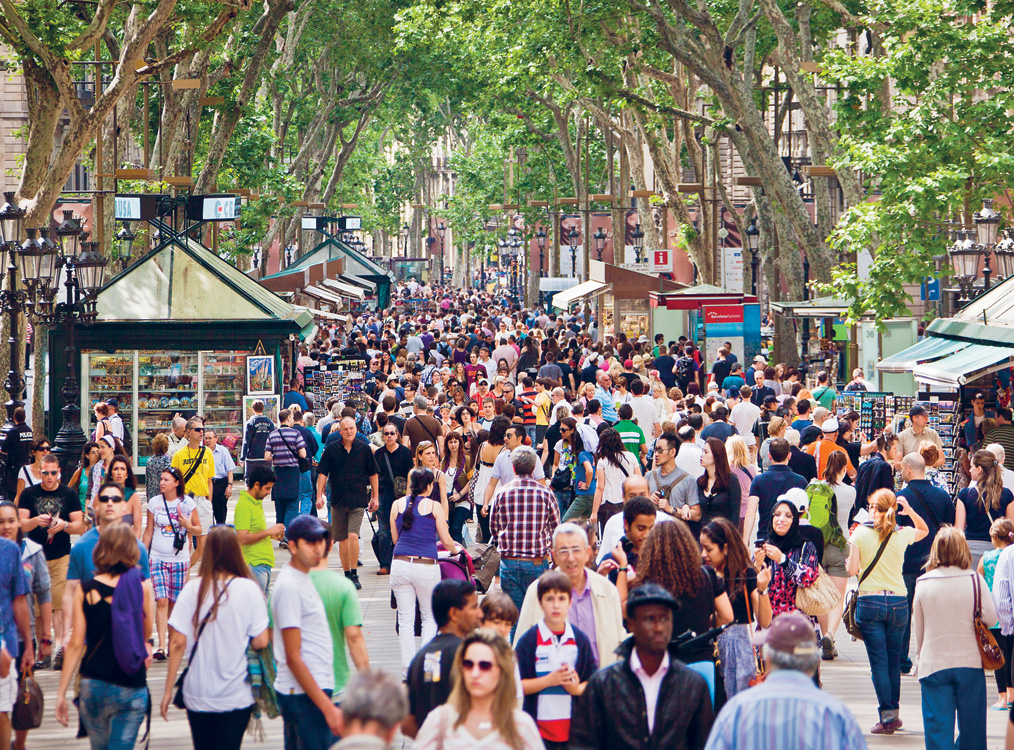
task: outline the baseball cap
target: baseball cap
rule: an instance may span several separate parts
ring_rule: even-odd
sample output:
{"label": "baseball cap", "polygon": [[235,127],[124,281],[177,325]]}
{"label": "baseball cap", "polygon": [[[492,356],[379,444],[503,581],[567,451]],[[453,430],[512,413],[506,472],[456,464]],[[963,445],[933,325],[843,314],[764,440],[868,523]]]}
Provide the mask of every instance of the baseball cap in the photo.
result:
{"label": "baseball cap", "polygon": [[839,429],[839,423],[836,417],[831,417],[823,422],[821,428],[823,432],[837,432]]}
{"label": "baseball cap", "polygon": [[809,497],[805,489],[795,487],[787,490],[783,494],[779,495],[776,501],[777,503],[786,502],[792,504],[802,514],[808,510],[809,502]]}
{"label": "baseball cap", "polygon": [[633,366],[633,361],[630,359],[626,359],[624,362],[624,367],[627,368],[632,368]]}
{"label": "baseball cap", "polygon": [[679,604],[670,592],[659,584],[651,583],[645,583],[630,592],[626,604],[627,616],[631,617],[638,606],[653,604],[659,604],[670,607],[674,612],[679,608]]}
{"label": "baseball cap", "polygon": [[642,334],[638,339],[638,343],[648,343],[649,339],[648,339],[647,335]]}
{"label": "baseball cap", "polygon": [[772,395],[766,395],[762,403],[766,404],[777,403],[778,400],[776,396]]}
{"label": "baseball cap", "polygon": [[765,356],[761,355],[757,355],[753,360],[754,363],[765,363],[767,362],[767,358]]}
{"label": "baseball cap", "polygon": [[298,515],[287,527],[286,534],[289,540],[307,540],[313,542],[319,541],[327,535],[327,529],[318,517],[306,514]]}
{"label": "baseball cap", "polygon": [[973,396],[973,400],[985,400],[985,394],[982,392],[976,392]]}
{"label": "baseball cap", "polygon": [[786,612],[775,617],[767,630],[757,632],[754,636],[754,642],[759,645],[768,645],[771,649],[784,653],[799,655],[813,654],[817,652],[816,634],[812,625],[808,618],[799,612]]}
{"label": "baseball cap", "polygon": [[920,404],[916,404],[912,406],[909,412],[909,417],[911,417],[928,414],[928,410]]}
{"label": "baseball cap", "polygon": [[110,406],[114,407],[115,408],[119,408],[119,403],[117,399],[115,398],[109,398],[105,403]]}

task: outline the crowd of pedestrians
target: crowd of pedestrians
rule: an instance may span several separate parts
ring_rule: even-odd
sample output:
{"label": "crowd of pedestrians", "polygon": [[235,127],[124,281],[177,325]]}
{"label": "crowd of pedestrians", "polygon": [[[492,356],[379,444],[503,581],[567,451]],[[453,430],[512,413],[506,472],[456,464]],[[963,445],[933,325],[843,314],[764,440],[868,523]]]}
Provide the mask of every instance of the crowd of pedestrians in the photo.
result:
{"label": "crowd of pedestrians", "polygon": [[[863,639],[879,718],[870,734],[903,731],[902,675],[918,677],[926,747],[973,748],[986,748],[987,668],[995,675],[998,711],[1014,704],[1014,497],[1004,483],[1004,447],[978,436],[965,489],[952,498],[935,473],[943,454],[920,406],[910,412],[911,427],[868,438],[858,432],[858,414],[840,410],[826,372],[807,390],[798,371],[759,356],[746,366],[726,343],[709,369],[692,341],[602,335],[594,318],[526,309],[476,292],[434,290],[411,282],[398,296],[429,303],[358,316],[305,344],[276,424],[256,402],[237,456],[196,416],[153,438],[143,488],[137,485],[114,404],[96,410],[97,427],[67,483],[48,445],[15,420],[19,465],[0,519],[0,748],[20,673],[52,666],[61,670],[55,718],[69,723],[69,689],[93,749],[138,745],[154,700],[162,717],[184,708],[195,748],[240,748],[248,729],[280,716],[285,750],[384,749],[400,734],[419,749],[865,748],[865,734],[843,703],[821,688],[821,663],[836,660],[842,630]],[[367,361],[362,400],[318,403],[301,388],[306,369],[351,355]],[[388,578],[398,633],[363,634],[362,568]],[[375,654],[399,653],[400,671],[388,676],[370,666]],[[162,692],[148,699],[148,670],[166,661]],[[372,526],[372,544],[360,547],[360,535]]]}

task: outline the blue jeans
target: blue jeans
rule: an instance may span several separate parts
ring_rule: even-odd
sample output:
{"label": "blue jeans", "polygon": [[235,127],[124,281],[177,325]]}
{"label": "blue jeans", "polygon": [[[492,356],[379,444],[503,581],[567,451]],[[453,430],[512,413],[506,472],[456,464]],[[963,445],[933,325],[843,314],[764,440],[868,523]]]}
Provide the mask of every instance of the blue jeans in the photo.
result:
{"label": "blue jeans", "polygon": [[[985,676],[981,668],[951,668],[939,671],[920,679],[926,750],[984,750],[987,742],[986,733],[987,698]],[[957,743],[953,742],[956,716],[959,733]]]}
{"label": "blue jeans", "polygon": [[560,512],[561,518],[565,515],[573,501],[574,497],[573,489],[569,487],[562,490],[553,490],[555,494]]}
{"label": "blue jeans", "polygon": [[534,425],[524,425],[525,432],[527,436],[532,443],[533,447],[537,444],[536,439],[537,435],[536,426]]}
{"label": "blue jeans", "polygon": [[[289,695],[276,691],[279,707],[283,720],[284,750],[326,750],[338,740],[332,733],[322,713],[312,701],[304,694]],[[331,690],[324,691],[330,698]]]}
{"label": "blue jeans", "polygon": [[297,514],[311,514],[314,504],[314,495],[311,477],[311,471],[301,473],[300,477]]}
{"label": "blue jeans", "polygon": [[872,677],[882,722],[892,721],[897,718],[900,704],[900,662],[903,638],[908,620],[908,603],[905,596],[865,595],[859,598],[857,606],[857,623],[862,633],[871,669]]}
{"label": "blue jeans", "polygon": [[[276,522],[282,523],[287,527],[299,514],[299,503],[298,498],[288,498],[279,496],[273,493],[273,498],[276,510]],[[287,542],[287,532],[282,538]]]}
{"label": "blue jeans", "polygon": [[259,565],[251,566],[251,570],[257,582],[264,592],[266,596],[269,594],[272,566],[264,564],[265,565]]}
{"label": "blue jeans", "polygon": [[[500,565],[501,590],[508,595],[520,611],[528,588],[544,572],[550,569],[549,561],[544,558],[540,565],[529,559],[502,559]],[[512,639],[515,631],[512,629]]]}
{"label": "blue jeans", "polygon": [[464,525],[472,517],[472,505],[452,508],[449,523],[449,532],[452,539],[460,544],[464,544],[463,537]]}
{"label": "blue jeans", "polygon": [[140,728],[145,718],[149,700],[147,687],[127,688],[100,680],[84,677],[80,682],[79,713],[88,735],[93,750],[133,750]]}
{"label": "blue jeans", "polygon": [[901,671],[906,674],[912,671],[913,662],[910,656],[911,626],[911,618],[915,593],[916,581],[919,574],[905,573],[903,578],[907,588],[907,600],[909,608],[909,613],[906,622],[905,632],[903,636],[900,666]]}

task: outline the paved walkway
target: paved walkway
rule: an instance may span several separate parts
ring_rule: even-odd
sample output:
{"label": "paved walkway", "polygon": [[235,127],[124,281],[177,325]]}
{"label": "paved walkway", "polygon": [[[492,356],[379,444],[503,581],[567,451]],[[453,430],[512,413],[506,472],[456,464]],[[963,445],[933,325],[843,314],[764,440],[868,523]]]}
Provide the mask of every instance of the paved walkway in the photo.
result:
{"label": "paved walkway", "polygon": [[[360,594],[364,618],[364,630],[369,650],[371,666],[396,674],[400,674],[400,655],[394,629],[395,611],[391,609],[389,578],[376,575],[377,565],[369,543],[370,529],[365,524],[361,559],[366,564],[359,574],[363,587]],[[865,732],[877,722],[876,703],[864,647],[861,642],[851,642],[841,629],[838,647],[841,654],[835,661],[823,664],[822,677],[825,688],[848,705]],[[166,671],[165,663],[153,665],[149,673],[149,683],[156,708],[152,720],[151,750],[179,750],[192,747],[185,712],[172,708],[168,724],[157,713],[157,706],[162,697]],[[37,676],[46,698],[46,711],[42,727],[30,733],[27,746],[32,750],[44,750],[60,748],[88,748],[87,739],[75,740],[73,728],[64,728],[55,721],[53,711],[59,675],[52,670]],[[901,707],[905,728],[893,736],[881,737],[866,734],[869,748],[918,748],[924,746],[918,681],[911,677],[903,677]],[[988,750],[998,750],[1004,747],[1007,713],[988,711]],[[248,738],[245,747],[273,750],[282,748],[282,723],[278,720],[264,722],[266,741],[260,744]],[[333,550],[329,562],[331,568],[340,571],[337,550]],[[995,701],[995,684],[989,676],[987,696]],[[288,560],[288,552],[277,550],[279,568]],[[76,726],[76,712],[71,706],[71,727]],[[265,505],[271,525],[272,502]]]}

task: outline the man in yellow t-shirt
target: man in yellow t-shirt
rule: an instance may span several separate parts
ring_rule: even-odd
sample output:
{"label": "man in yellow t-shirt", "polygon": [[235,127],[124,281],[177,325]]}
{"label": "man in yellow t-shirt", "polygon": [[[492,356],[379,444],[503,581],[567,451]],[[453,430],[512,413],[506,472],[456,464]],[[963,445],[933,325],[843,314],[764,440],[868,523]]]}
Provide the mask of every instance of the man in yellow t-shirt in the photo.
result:
{"label": "man in yellow t-shirt", "polygon": [[[191,556],[190,564],[191,570],[202,557],[205,537],[209,532],[214,523],[213,507],[211,501],[215,472],[212,452],[203,446],[204,424],[200,417],[192,417],[187,423],[185,434],[186,443],[180,446],[173,455],[171,465],[179,471],[185,479],[190,474],[183,491],[195,498],[202,533],[196,540],[196,546]],[[197,468],[191,475],[191,467],[199,461]]]}

